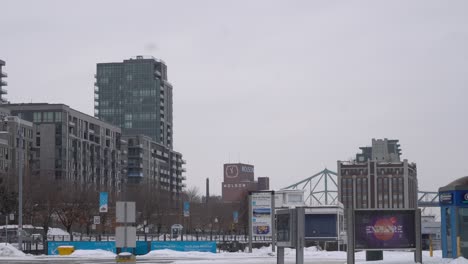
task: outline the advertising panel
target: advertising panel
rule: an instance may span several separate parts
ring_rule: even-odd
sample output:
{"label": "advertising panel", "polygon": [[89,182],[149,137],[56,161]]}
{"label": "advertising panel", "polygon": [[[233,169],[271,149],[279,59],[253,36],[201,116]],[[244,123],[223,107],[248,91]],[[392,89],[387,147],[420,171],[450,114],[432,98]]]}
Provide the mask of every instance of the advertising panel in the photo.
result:
{"label": "advertising panel", "polygon": [[272,236],[272,216],[273,218],[272,209],[272,192],[253,192],[251,195],[252,199],[252,203],[251,208],[252,212],[252,228],[253,228],[252,232],[253,236]]}
{"label": "advertising panel", "polygon": [[310,238],[321,239],[338,238],[337,225],[337,214],[305,214],[305,237]]}
{"label": "advertising panel", "polygon": [[285,213],[287,214],[277,214],[276,218],[277,224],[276,226],[277,230],[277,239],[278,243],[281,242],[291,242],[291,217],[290,213]]}
{"label": "advertising panel", "polygon": [[108,193],[106,192],[100,192],[99,208],[99,212],[102,213],[107,213],[108,211]]}
{"label": "advertising panel", "polygon": [[355,249],[412,249],[416,248],[415,212],[414,210],[355,210],[355,220],[354,224],[355,230]]}

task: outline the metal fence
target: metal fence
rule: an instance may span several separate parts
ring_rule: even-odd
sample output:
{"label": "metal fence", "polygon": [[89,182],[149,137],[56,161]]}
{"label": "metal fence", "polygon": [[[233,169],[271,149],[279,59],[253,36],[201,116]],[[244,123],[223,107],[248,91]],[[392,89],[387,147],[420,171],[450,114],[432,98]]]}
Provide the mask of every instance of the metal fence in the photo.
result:
{"label": "metal fence", "polygon": [[[171,234],[137,234],[137,241],[209,241],[224,242],[233,241],[244,242],[248,242],[248,235],[226,234],[215,233],[209,234],[196,233],[192,234],[181,234],[177,236],[171,236]],[[49,241],[115,241],[115,234],[95,234],[93,235],[73,235],[73,237],[69,235],[60,235],[48,236],[47,239]],[[253,236],[253,242],[266,243],[271,242],[271,237]]]}
{"label": "metal fence", "polygon": [[[145,241],[149,242],[154,241],[215,241],[218,245],[218,247],[222,246],[226,247],[227,244],[248,244],[248,235],[227,234],[215,233],[209,234],[195,233],[193,234],[182,234],[176,237],[174,237],[169,234],[137,234],[137,241]],[[47,242],[50,241],[115,241],[115,234],[106,234],[98,235],[100,234],[86,235],[76,234],[72,236],[68,235],[55,235],[47,236],[47,241],[37,240],[27,240],[22,242],[23,253],[39,255],[42,254],[47,254]],[[259,246],[266,245],[271,243],[271,237],[261,237],[253,236],[253,243]],[[0,242],[6,243],[7,242],[16,246],[18,241],[13,238],[9,238],[8,241],[5,241],[0,238]]]}

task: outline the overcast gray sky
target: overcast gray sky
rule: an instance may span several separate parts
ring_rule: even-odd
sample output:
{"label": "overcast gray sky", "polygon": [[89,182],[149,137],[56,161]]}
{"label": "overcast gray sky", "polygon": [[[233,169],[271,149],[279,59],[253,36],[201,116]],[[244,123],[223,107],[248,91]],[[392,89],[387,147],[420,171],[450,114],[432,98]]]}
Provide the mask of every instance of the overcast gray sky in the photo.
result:
{"label": "overcast gray sky", "polygon": [[417,163],[420,190],[433,190],[468,173],[468,1],[151,1],[14,1],[0,2],[0,58],[7,62],[8,99],[12,102],[43,102],[64,103],[88,114],[93,115],[93,86],[96,63],[120,61],[135,55],[151,55],[164,60],[168,66],[169,81],[174,85],[174,133],[175,149],[183,154],[187,162],[187,186],[199,186],[204,193],[204,179],[210,177],[212,193],[221,194],[222,164],[226,162],[248,162],[255,165],[255,176],[269,176],[271,188],[280,188],[312,175],[326,167],[336,171],[336,160],[346,160],[355,155],[359,147],[371,144],[371,138],[400,138],[404,158]]}

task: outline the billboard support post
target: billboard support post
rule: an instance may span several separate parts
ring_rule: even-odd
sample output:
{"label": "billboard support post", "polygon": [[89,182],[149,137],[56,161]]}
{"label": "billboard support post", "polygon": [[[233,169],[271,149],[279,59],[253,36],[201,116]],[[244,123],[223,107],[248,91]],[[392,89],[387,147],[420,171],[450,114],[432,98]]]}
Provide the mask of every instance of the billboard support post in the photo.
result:
{"label": "billboard support post", "polygon": [[249,218],[248,222],[249,232],[249,239],[248,241],[249,253],[252,253],[252,239],[253,233],[252,216],[253,218],[252,209],[252,197],[249,193],[248,200],[248,214]]}
{"label": "billboard support post", "polygon": [[275,252],[276,248],[276,233],[275,208],[275,198],[274,191],[272,191],[271,200],[271,205],[272,211],[271,209],[272,219],[271,223],[272,229],[271,227],[272,237],[272,252]]}
{"label": "billboard support post", "polygon": [[295,210],[296,216],[296,240],[297,238],[296,247],[296,264],[303,264],[304,262],[304,250],[305,236],[304,238],[305,229],[304,225],[305,219],[305,208],[301,207],[297,207]]}
{"label": "billboard support post", "polygon": [[284,247],[278,247],[277,252],[277,264],[284,264]]}
{"label": "billboard support post", "polygon": [[354,209],[350,208],[347,213],[348,218],[347,221],[347,263],[350,264],[354,264],[355,262],[355,255],[354,234]]}
{"label": "billboard support post", "polygon": [[420,209],[416,209],[415,212],[415,223],[416,235],[416,239],[415,261],[417,263],[422,263],[422,246],[421,223],[421,211]]}

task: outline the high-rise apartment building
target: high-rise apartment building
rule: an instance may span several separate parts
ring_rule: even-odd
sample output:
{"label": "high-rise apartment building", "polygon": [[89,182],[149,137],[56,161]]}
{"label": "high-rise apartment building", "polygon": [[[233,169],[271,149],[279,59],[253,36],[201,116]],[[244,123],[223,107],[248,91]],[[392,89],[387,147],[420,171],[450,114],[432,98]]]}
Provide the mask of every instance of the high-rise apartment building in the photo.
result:
{"label": "high-rise apartment building", "polygon": [[[6,104],[2,106],[10,110],[11,114],[34,124],[35,135],[31,135],[31,140],[35,149],[31,169],[33,175],[58,180],[65,180],[78,183],[95,185],[98,190],[107,191],[119,191],[122,178],[123,168],[121,154],[121,130],[117,127],[75,110],[66,105],[60,104],[32,103],[30,104]],[[10,126],[14,129],[15,122],[22,124],[19,120],[9,120]]]}
{"label": "high-rise apartment building", "polygon": [[7,86],[7,82],[2,79],[7,77],[7,75],[4,71],[3,73],[2,67],[4,67],[6,63],[2,60],[0,60],[0,104],[5,103],[7,102],[6,98],[3,96],[7,94],[7,90],[3,88],[6,86]]}
{"label": "high-rise apartment building", "polygon": [[356,160],[352,161],[338,161],[338,187],[339,199],[343,204],[345,208],[417,208],[417,193],[418,185],[416,163],[409,163],[406,159],[400,161],[401,150],[397,140],[379,139],[378,140],[372,139],[372,147],[366,147],[360,148],[363,152],[356,155]]}
{"label": "high-rise apartment building", "polygon": [[145,183],[155,185],[174,194],[179,194],[185,185],[181,182],[185,180],[182,154],[173,150],[172,86],[168,81],[166,64],[162,61],[151,57],[136,56],[137,57],[115,63],[98,63],[97,68],[95,88],[95,116],[101,120],[120,127],[128,148],[127,176],[130,183]]}
{"label": "high-rise apartment building", "polygon": [[151,137],[153,141],[164,145],[171,149],[173,145],[172,86],[168,81],[167,74],[167,66],[163,61],[150,57],[136,56],[138,57],[114,63],[98,63],[97,67],[95,89],[95,116],[102,120],[110,123],[121,128],[124,135],[145,135]]}

